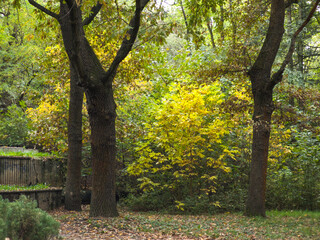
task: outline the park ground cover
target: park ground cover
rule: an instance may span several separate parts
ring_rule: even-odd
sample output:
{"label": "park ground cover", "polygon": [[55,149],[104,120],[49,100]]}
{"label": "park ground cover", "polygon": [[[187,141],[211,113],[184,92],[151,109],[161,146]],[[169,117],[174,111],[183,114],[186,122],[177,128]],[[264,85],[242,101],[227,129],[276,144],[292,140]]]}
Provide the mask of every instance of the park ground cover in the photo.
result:
{"label": "park ground cover", "polygon": [[116,218],[89,218],[89,208],[87,205],[82,212],[70,212],[60,209],[50,212],[53,217],[61,223],[60,235],[58,239],[145,239],[260,239],[320,239],[320,212],[294,211],[270,211],[267,218],[256,217],[252,218],[245,217],[240,213],[227,213],[211,215],[176,215],[151,212],[130,212],[120,208],[120,217]]}

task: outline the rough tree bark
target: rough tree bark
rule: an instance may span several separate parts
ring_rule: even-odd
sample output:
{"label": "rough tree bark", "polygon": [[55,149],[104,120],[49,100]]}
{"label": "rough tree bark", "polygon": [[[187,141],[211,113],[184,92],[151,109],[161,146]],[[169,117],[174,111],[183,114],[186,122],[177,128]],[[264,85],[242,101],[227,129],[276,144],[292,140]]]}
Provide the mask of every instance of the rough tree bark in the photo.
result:
{"label": "rough tree bark", "polygon": [[266,216],[265,209],[266,180],[267,172],[268,152],[271,127],[271,117],[274,110],[274,106],[272,96],[274,87],[282,80],[282,75],[287,65],[291,60],[295,45],[296,38],[310,20],[320,0],[317,0],[307,19],[294,34],[291,40],[291,44],[285,59],[282,64],[279,70],[271,76],[271,70],[281,42],[284,31],[284,26],[285,8],[289,5],[283,0],[271,0],[271,12],[268,31],[264,43],[256,60],[252,67],[248,72],[251,82],[254,101],[253,126],[253,132],[252,155],[248,197],[246,205],[246,210],[245,214],[249,216]]}
{"label": "rough tree bark", "polygon": [[272,98],[273,88],[270,84],[270,80],[271,70],[281,42],[284,31],[285,6],[283,0],[272,0],[271,5],[271,12],[269,26],[265,40],[257,59],[248,73],[251,81],[254,101],[253,126],[253,134],[252,153],[249,189],[246,211],[246,215],[258,215],[265,216],[265,201],[266,183],[267,165],[270,130],[271,116],[274,109]]}
{"label": "rough tree bark", "polygon": [[80,193],[82,160],[81,162],[82,152],[82,117],[83,95],[84,95],[83,88],[77,85],[79,76],[76,70],[75,70],[70,63],[70,85],[69,110],[68,133],[68,155],[67,174],[65,192],[65,209],[69,210],[80,211],[81,209],[81,197]]}
{"label": "rough tree bark", "polygon": [[104,217],[113,217],[118,216],[115,194],[115,168],[116,160],[115,155],[116,151],[115,144],[116,141],[115,134],[116,105],[114,100],[112,84],[118,67],[121,62],[130,52],[137,36],[139,29],[141,12],[150,0],[136,0],[136,6],[134,15],[129,24],[129,28],[126,33],[121,45],[112,63],[107,71],[104,70],[100,62],[86,38],[83,26],[91,22],[99,11],[102,5],[98,2],[92,9],[92,13],[83,21],[80,2],[76,0],[60,0],[60,14],[54,13],[33,0],[28,0],[31,4],[47,14],[57,19],[60,24],[65,48],[72,66],[77,72],[79,76],[79,83],[84,89],[87,99],[87,105],[91,130],[91,139],[93,174],[93,181],[90,214],[91,217],[103,216]]}

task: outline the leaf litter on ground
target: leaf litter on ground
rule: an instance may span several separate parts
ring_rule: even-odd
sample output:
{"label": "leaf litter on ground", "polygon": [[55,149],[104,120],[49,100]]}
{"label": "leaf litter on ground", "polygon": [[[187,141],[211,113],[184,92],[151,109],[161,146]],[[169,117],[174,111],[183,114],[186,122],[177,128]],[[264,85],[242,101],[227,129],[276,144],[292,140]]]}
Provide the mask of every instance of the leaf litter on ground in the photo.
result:
{"label": "leaf litter on ground", "polygon": [[89,206],[84,206],[82,212],[67,211],[62,208],[49,212],[53,217],[61,223],[60,234],[57,239],[129,239],[145,240],[150,239],[213,239],[255,239],[259,240],[268,239],[288,239],[292,240],[305,239],[320,239],[320,212],[281,212],[275,211],[269,212],[267,218],[256,217],[252,218],[245,217],[240,213],[227,213],[211,215],[175,215],[159,213],[139,212],[133,212],[120,209],[120,216],[116,218],[89,218]]}

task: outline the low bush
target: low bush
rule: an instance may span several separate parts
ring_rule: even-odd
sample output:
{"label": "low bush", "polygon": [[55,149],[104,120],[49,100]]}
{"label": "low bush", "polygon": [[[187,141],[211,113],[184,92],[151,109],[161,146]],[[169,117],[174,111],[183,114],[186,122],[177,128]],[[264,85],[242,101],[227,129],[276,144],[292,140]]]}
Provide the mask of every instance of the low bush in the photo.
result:
{"label": "low bush", "polygon": [[52,218],[49,214],[40,209],[36,207],[36,202],[29,199],[25,196],[21,196],[20,199],[14,202],[10,202],[7,200],[3,200],[0,195],[0,240],[4,240],[6,238],[13,240],[44,240],[48,239],[53,236],[57,236],[59,232],[59,223]]}

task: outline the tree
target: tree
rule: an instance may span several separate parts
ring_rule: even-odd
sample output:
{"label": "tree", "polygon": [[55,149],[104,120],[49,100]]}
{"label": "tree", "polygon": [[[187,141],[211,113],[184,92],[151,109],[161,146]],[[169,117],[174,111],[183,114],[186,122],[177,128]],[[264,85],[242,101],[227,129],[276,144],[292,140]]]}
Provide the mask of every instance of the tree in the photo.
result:
{"label": "tree", "polygon": [[92,9],[90,13],[86,19],[83,16],[80,2],[75,0],[60,1],[59,6],[60,10],[58,14],[32,0],[29,0],[29,3],[58,21],[60,25],[65,48],[72,66],[76,71],[79,77],[79,83],[84,89],[87,100],[87,106],[91,130],[92,165],[93,169],[93,175],[92,192],[90,214],[91,217],[100,216],[111,217],[118,216],[116,205],[115,192],[115,131],[116,105],[114,100],[112,84],[118,67],[121,62],[130,52],[137,36],[140,25],[141,12],[150,0],[136,0],[134,15],[131,20],[120,47],[109,68],[105,71],[95,53],[89,43],[85,35],[84,26],[91,22],[101,9],[102,4],[98,2]]}
{"label": "tree", "polygon": [[253,97],[254,98],[253,129],[252,156],[248,198],[246,206],[246,215],[253,216],[265,216],[265,204],[266,182],[269,143],[271,127],[271,117],[274,110],[273,95],[273,89],[282,79],[283,73],[287,65],[290,61],[294,50],[295,42],[297,36],[307,24],[310,20],[319,2],[317,1],[305,21],[294,34],[291,40],[291,44],[285,59],[278,71],[271,75],[272,68],[280,46],[284,32],[284,24],[286,4],[284,0],[272,0],[271,5],[271,10],[268,30],[262,47],[256,60],[248,73],[251,81]]}
{"label": "tree", "polygon": [[65,208],[68,210],[81,210],[81,200],[80,189],[81,185],[82,151],[82,113],[83,99],[84,93],[82,88],[76,84],[79,82],[79,76],[77,72],[74,67],[70,63],[70,87],[69,108],[68,131],[68,158],[67,173],[65,195]]}

